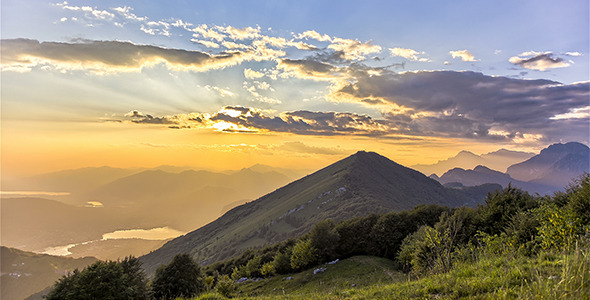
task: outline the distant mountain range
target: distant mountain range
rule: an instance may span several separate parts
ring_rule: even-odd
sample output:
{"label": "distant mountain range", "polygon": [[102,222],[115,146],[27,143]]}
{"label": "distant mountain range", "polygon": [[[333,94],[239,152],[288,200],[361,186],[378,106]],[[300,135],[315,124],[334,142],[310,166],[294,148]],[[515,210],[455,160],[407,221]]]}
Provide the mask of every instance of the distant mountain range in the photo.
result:
{"label": "distant mountain range", "polygon": [[90,257],[76,259],[45,255],[36,254],[6,247],[0,247],[0,266],[1,270],[0,279],[0,298],[4,300],[20,300],[45,289],[62,276],[72,271],[77,268],[81,269],[95,262],[96,258]]}
{"label": "distant mountain range", "polygon": [[303,234],[319,221],[331,218],[336,221],[374,213],[380,213],[410,209],[421,204],[436,204],[454,207],[480,203],[488,192],[501,188],[498,184],[462,190],[445,188],[437,182],[416,171],[400,165],[376,153],[362,151],[353,155],[279,189],[259,199],[237,207],[231,210],[218,219],[192,232],[168,242],[161,248],[141,258],[147,271],[154,272],[158,265],[169,262],[173,256],[180,253],[189,253],[201,262],[207,264],[237,255],[245,249],[283,240]]}
{"label": "distant mountain range", "polygon": [[570,182],[571,178],[578,176],[585,172],[590,172],[590,148],[583,144],[575,142],[563,144],[555,144],[544,149],[537,155],[521,163],[510,166],[506,172],[515,179],[537,183],[562,187],[566,186]]}
{"label": "distant mountain range", "polygon": [[410,166],[428,176],[432,174],[440,176],[447,171],[454,168],[471,169],[479,165],[485,166],[491,169],[503,172],[510,166],[528,159],[534,156],[534,153],[523,152],[500,149],[500,150],[481,155],[477,155],[468,151],[461,151],[454,157],[440,161],[435,164],[425,165],[427,164],[421,164]]}
{"label": "distant mountain range", "polygon": [[585,145],[575,142],[571,142],[566,144],[554,144],[542,150],[539,154],[534,156],[523,162],[515,164],[509,167],[507,173],[498,172],[484,166],[478,166],[471,170],[467,170],[460,168],[454,168],[444,173],[440,178],[434,174],[430,176],[443,184],[449,185],[453,183],[459,183],[465,186],[471,186],[480,185],[484,183],[496,183],[505,187],[509,184],[527,191],[531,193],[538,193],[542,195],[546,195],[551,194],[558,190],[562,190],[575,178],[586,172],[590,172],[590,149]]}
{"label": "distant mountain range", "polygon": [[[217,218],[224,212],[240,204],[257,198],[293,180],[298,171],[291,171],[288,176],[278,172],[272,167],[256,165],[238,171],[219,173],[204,171],[187,170],[165,166],[160,168],[140,171],[103,167],[63,171],[32,177],[20,183],[20,188],[45,191],[76,191],[66,198],[57,197],[60,201],[33,197],[10,198],[3,196],[1,200],[2,212],[1,225],[2,245],[30,251],[41,251],[48,247],[80,243],[100,239],[104,233],[125,229],[148,229],[167,226],[183,231],[193,230]],[[108,248],[116,242],[110,241],[75,247],[76,254],[87,254],[91,248],[98,257],[111,257],[117,252]],[[129,253],[139,253],[140,245],[148,251],[159,245],[151,241],[118,241],[117,247],[125,244],[137,250]],[[103,203],[103,207],[84,207],[90,201]]]}
{"label": "distant mountain range", "polygon": [[484,166],[478,166],[471,170],[468,170],[457,168],[452,169],[443,174],[440,178],[433,176],[430,177],[437,180],[442,184],[448,186],[457,186],[453,183],[459,183],[464,186],[476,186],[488,183],[495,183],[499,184],[503,187],[507,187],[510,183],[513,187],[517,187],[532,193],[538,193],[542,195],[552,194],[554,192],[559,189],[558,187],[529,182],[525,182],[516,180],[505,173],[492,170]]}

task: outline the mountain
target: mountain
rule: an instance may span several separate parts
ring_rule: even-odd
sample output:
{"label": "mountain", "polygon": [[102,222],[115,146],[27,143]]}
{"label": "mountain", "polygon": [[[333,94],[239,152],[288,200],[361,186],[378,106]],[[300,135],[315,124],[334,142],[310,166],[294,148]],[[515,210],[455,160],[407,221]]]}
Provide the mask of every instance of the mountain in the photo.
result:
{"label": "mountain", "polygon": [[535,155],[532,153],[523,152],[500,149],[500,150],[481,155],[481,156],[468,151],[461,151],[455,156],[446,160],[442,160],[434,164],[429,165],[423,164],[414,165],[413,168],[427,175],[434,174],[440,176],[448,170],[455,168],[471,169],[479,165],[487,166],[488,168],[496,170],[503,171],[511,165],[525,160]]}
{"label": "mountain", "polygon": [[437,182],[416,171],[400,165],[376,153],[361,151],[314,173],[285,186],[256,200],[234,208],[216,220],[192,232],[172,240],[159,249],[141,258],[145,269],[152,274],[158,265],[169,262],[174,255],[181,253],[189,253],[203,264],[209,264],[238,254],[250,247],[255,247],[301,235],[311,229],[318,221],[330,218],[337,221],[374,213],[380,213],[410,209],[421,204],[436,204],[450,206],[461,206],[482,200],[488,192],[498,187],[492,185],[480,190],[472,189],[467,194],[459,190],[445,188]]}
{"label": "mountain", "polygon": [[106,207],[128,209],[157,222],[163,226],[169,226],[183,230],[191,230],[199,227],[217,218],[226,205],[242,201],[255,199],[287,183],[292,179],[275,171],[265,172],[257,172],[250,169],[243,169],[237,172],[227,174],[204,171],[187,170],[180,173],[171,173],[160,170],[148,170],[116,180],[85,194],[82,198],[86,201],[95,201],[100,202]]}
{"label": "mountain", "polygon": [[505,188],[510,184],[515,187],[517,187],[527,191],[532,194],[537,193],[544,195],[552,194],[554,192],[560,189],[559,187],[549,186],[536,183],[519,181],[511,177],[507,174],[490,169],[484,166],[478,166],[471,170],[467,170],[459,168],[455,168],[448,171],[439,178],[433,178],[442,184],[447,185],[451,183],[460,183],[464,186],[477,186],[488,183],[496,183]]}
{"label": "mountain", "polygon": [[41,251],[48,247],[72,244],[101,239],[103,234],[120,229],[129,228],[143,228],[141,227],[127,227],[132,225],[139,226],[144,225],[138,217],[119,209],[103,208],[81,207],[66,204],[58,201],[40,198],[2,198],[1,202],[2,214],[0,219],[1,229],[2,245],[30,251]]}
{"label": "mountain", "polygon": [[512,177],[519,180],[562,187],[567,186],[571,179],[580,175],[585,172],[590,172],[590,148],[583,144],[575,142],[570,142],[565,144],[554,144],[544,149],[537,155],[521,163],[513,165],[508,168],[507,173]]}
{"label": "mountain", "polygon": [[485,166],[490,169],[505,172],[508,167],[512,165],[526,160],[530,158],[536,154],[529,152],[514,151],[505,149],[501,149],[496,151],[480,155],[485,161]]}
{"label": "mountain", "polygon": [[14,181],[3,181],[2,191],[18,190],[23,191],[65,192],[73,194],[85,192],[91,190],[115,180],[121,178],[131,175],[138,172],[138,170],[107,167],[105,166],[96,168],[92,167],[54,172],[34,176]]}
{"label": "mountain", "polygon": [[51,285],[62,276],[75,269],[81,269],[97,261],[92,257],[81,258],[77,259],[60,257],[48,255],[36,254],[6,247],[0,247],[0,266],[1,270],[0,281],[0,299],[9,300],[23,299],[33,294],[41,291]]}

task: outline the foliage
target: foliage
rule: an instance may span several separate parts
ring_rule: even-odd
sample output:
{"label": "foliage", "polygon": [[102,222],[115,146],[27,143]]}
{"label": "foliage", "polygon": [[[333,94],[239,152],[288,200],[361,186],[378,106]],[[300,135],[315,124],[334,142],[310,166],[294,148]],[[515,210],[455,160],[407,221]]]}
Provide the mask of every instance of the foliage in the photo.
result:
{"label": "foliage", "polygon": [[319,262],[325,262],[331,260],[337,256],[337,252],[336,251],[340,237],[338,232],[334,229],[335,225],[331,219],[329,219],[318,222],[310,232],[309,237],[311,245],[316,251],[317,258]]}
{"label": "foliage", "polygon": [[297,242],[293,248],[291,257],[290,262],[292,268],[298,270],[304,269],[305,268],[311,266],[317,262],[317,250],[312,247],[310,238],[309,239],[301,240]]}
{"label": "foliage", "polygon": [[81,271],[76,270],[72,273],[61,278],[54,286],[45,298],[49,299],[146,299],[148,296],[148,292],[145,274],[141,268],[141,264],[138,259],[130,256],[121,261],[99,261],[89,266]]}
{"label": "foliage", "polygon": [[577,236],[582,233],[582,224],[581,220],[570,206],[558,207],[554,203],[549,203],[534,211],[540,216],[540,226],[538,227],[539,237],[541,244],[544,249],[548,249],[552,248],[559,251],[568,250],[573,246]]}
{"label": "foliage", "polygon": [[205,290],[205,286],[199,265],[187,254],[177,254],[168,265],[163,265],[157,269],[152,285],[153,296],[157,299],[173,299],[179,297],[192,297]]}
{"label": "foliage", "polygon": [[273,271],[277,273],[278,274],[286,274],[293,271],[292,267],[291,266],[290,257],[291,257],[290,253],[283,252],[279,252],[273,257],[273,261],[271,262],[273,266]]}
{"label": "foliage", "polygon": [[262,277],[261,267],[262,265],[261,258],[259,255],[255,255],[251,260],[249,260],[244,269],[245,278],[246,277],[250,278],[255,277]]}
{"label": "foliage", "polygon": [[219,279],[217,284],[216,287],[216,291],[223,296],[228,298],[233,296],[236,290],[234,281],[227,275],[222,275]]}
{"label": "foliage", "polygon": [[540,204],[538,202],[534,197],[523,191],[510,185],[501,191],[496,191],[495,193],[489,194],[485,201],[486,205],[480,208],[480,212],[482,219],[481,230],[490,234],[498,234],[504,230],[508,226],[511,219],[519,212],[525,211],[536,207]]}

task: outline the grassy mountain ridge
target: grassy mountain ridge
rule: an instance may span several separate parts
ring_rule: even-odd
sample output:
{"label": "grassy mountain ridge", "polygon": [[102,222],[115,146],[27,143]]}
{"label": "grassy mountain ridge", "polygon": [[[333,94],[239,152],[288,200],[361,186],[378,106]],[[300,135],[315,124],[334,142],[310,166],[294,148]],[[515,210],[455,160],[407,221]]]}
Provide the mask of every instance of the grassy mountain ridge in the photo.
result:
{"label": "grassy mountain ridge", "polygon": [[[196,230],[169,242],[159,249],[141,258],[148,273],[152,273],[159,264],[166,263],[176,254],[185,252],[189,253],[204,265],[236,255],[245,249],[279,241],[306,233],[316,223],[327,218],[337,221],[364,215],[389,211],[410,209],[419,204],[436,204],[452,206],[460,206],[473,203],[474,194],[469,195],[457,190],[446,189],[437,182],[414,170],[402,166],[376,153],[361,151],[249,203],[234,208],[218,219]],[[489,191],[481,191],[480,200]]]}

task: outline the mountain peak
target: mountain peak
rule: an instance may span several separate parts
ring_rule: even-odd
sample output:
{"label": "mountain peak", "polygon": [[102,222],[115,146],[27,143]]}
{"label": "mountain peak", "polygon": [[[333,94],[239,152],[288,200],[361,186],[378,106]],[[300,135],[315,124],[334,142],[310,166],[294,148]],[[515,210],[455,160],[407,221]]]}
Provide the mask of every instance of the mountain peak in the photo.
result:
{"label": "mountain peak", "polygon": [[545,152],[546,153],[567,152],[577,152],[586,151],[590,148],[589,147],[581,143],[577,142],[569,142],[564,144],[560,143],[553,144],[546,148],[541,151],[541,153]]}
{"label": "mountain peak", "polygon": [[425,176],[419,172],[400,165],[374,152],[360,151],[289,184],[256,200],[234,208],[216,220],[190,233],[169,242],[163,247],[143,257],[144,266],[149,273],[154,271],[158,263],[167,263],[175,254],[185,252],[191,253],[198,261],[207,264],[227,258],[248,248],[301,235],[311,229],[316,222],[329,218],[336,221],[367,215],[371,213],[406,210],[421,204],[436,204],[450,206],[460,206],[482,200],[489,190],[482,191],[475,196],[456,190],[448,190],[436,181]]}

